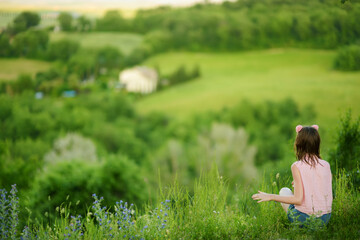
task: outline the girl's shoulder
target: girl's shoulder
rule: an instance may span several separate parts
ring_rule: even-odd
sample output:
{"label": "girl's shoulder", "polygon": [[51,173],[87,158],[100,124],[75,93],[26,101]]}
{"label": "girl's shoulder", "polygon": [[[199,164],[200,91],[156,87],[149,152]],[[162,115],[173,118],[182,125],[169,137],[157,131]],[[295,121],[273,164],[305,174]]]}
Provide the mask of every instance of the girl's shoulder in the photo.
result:
{"label": "girl's shoulder", "polygon": [[291,166],[291,167],[295,165],[295,166],[299,166],[299,165],[303,164],[303,162],[299,160],[295,161]]}
{"label": "girl's shoulder", "polygon": [[300,170],[303,162],[298,160],[296,161],[291,165],[291,169],[293,169],[294,166],[298,167],[296,168]]}
{"label": "girl's shoulder", "polygon": [[[310,165],[300,160],[298,160],[294,162],[291,166],[292,168],[294,165],[298,167],[298,168],[302,166],[310,166]],[[320,166],[326,167],[330,168],[330,164],[326,161],[322,159],[318,159],[319,161]]]}
{"label": "girl's shoulder", "polygon": [[329,162],[326,161],[322,159],[319,159],[319,163],[323,166],[326,167],[330,167],[330,166]]}

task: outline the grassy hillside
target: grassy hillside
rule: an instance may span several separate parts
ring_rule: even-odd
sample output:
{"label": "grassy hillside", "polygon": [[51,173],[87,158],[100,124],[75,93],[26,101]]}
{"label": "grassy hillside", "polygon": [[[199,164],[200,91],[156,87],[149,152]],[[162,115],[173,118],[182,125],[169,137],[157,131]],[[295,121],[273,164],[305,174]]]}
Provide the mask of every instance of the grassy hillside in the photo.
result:
{"label": "grassy hillside", "polygon": [[51,41],[54,41],[66,38],[80,42],[81,47],[92,48],[99,48],[105,46],[112,46],[117,48],[125,54],[129,54],[132,50],[140,44],[142,40],[142,36],[138,34],[128,33],[106,33],[102,32],[82,33],[65,33],[61,32],[59,33],[51,33],[50,37]]}
{"label": "grassy hillside", "polygon": [[12,80],[16,79],[19,74],[29,74],[33,75],[40,71],[41,71],[45,70],[49,68],[51,64],[47,62],[37,60],[21,59],[0,59],[0,81],[5,80]]}
{"label": "grassy hillside", "polygon": [[200,66],[202,75],[200,79],[145,97],[137,103],[137,109],[143,113],[154,111],[164,112],[178,118],[182,118],[198,112],[220,109],[233,106],[245,98],[253,101],[276,100],[290,97],[296,100],[302,106],[309,103],[313,104],[318,114],[316,123],[330,127],[335,127],[340,116],[346,109],[351,108],[356,115],[360,114],[360,73],[345,73],[332,70],[332,63],[336,52],[332,51],[317,50],[274,49],[268,50],[234,53],[168,53],[151,58],[143,64],[151,66],[159,66],[163,73],[169,73],[182,64],[192,67],[196,64]]}

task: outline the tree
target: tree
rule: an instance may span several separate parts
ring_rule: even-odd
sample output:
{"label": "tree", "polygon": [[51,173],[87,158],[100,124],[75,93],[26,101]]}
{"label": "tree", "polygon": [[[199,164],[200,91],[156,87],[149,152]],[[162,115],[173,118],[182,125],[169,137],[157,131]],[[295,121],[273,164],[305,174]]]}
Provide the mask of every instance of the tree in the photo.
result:
{"label": "tree", "polygon": [[74,55],[69,59],[69,65],[68,63],[69,71],[70,72],[77,74],[82,80],[86,79],[95,74],[95,70],[96,64],[95,60],[96,58],[95,54],[90,51],[79,51],[78,53]]}
{"label": "tree", "polygon": [[10,38],[7,34],[3,33],[4,34],[0,34],[0,57],[7,57],[11,55],[11,51]]}
{"label": "tree", "polygon": [[66,61],[70,59],[70,57],[76,53],[80,46],[78,42],[66,39],[63,39],[58,41],[50,43],[50,45],[47,52],[47,58],[50,60],[57,60]]}
{"label": "tree", "polygon": [[31,27],[36,26],[39,24],[40,20],[40,16],[37,13],[27,12],[28,11],[20,13],[13,21],[13,24],[9,27],[11,32],[14,34],[25,31]]}
{"label": "tree", "polygon": [[107,11],[104,17],[96,21],[96,29],[100,31],[125,31],[129,29],[128,25],[129,25],[127,21],[122,16],[119,12],[115,10],[110,10],[112,11]]}
{"label": "tree", "polygon": [[66,31],[71,31],[72,29],[72,25],[73,19],[72,15],[66,12],[62,12],[58,17],[59,25],[60,23],[61,30]]}
{"label": "tree", "polygon": [[346,115],[341,119],[341,125],[338,131],[336,139],[337,146],[330,152],[330,161],[335,168],[339,169],[344,169],[348,171],[355,171],[359,169],[360,163],[360,118],[352,120],[351,111],[348,111]]}
{"label": "tree", "polygon": [[48,33],[44,31],[38,30],[28,30],[30,31],[22,32],[20,33],[15,36],[13,40],[13,48],[15,52],[15,55],[20,56],[31,58],[41,58],[44,56],[47,46],[49,39]]}
{"label": "tree", "polygon": [[77,31],[83,32],[90,31],[92,27],[92,24],[90,20],[84,15],[83,15],[78,18],[77,19],[77,27],[76,25]]}
{"label": "tree", "polygon": [[34,89],[34,83],[30,75],[26,75],[22,74],[23,75],[19,75],[18,79],[13,83],[13,90],[18,93],[21,93],[27,90],[33,91]]}
{"label": "tree", "polygon": [[337,55],[334,61],[334,68],[339,70],[346,71],[359,71],[360,69],[360,46],[358,45],[350,45],[341,48],[338,50]]}
{"label": "tree", "polygon": [[122,55],[117,48],[108,46],[106,47],[104,47],[99,50],[97,56],[97,62],[99,69],[104,68],[110,68],[108,69],[114,68],[118,68],[122,65],[122,61],[123,57]]}

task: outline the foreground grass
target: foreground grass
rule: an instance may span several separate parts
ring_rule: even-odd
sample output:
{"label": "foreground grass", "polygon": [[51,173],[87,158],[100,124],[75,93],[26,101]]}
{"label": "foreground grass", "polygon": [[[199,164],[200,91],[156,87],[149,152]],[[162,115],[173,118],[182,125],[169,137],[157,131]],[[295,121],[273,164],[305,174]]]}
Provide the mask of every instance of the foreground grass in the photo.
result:
{"label": "foreground grass", "polygon": [[332,70],[332,65],[335,51],[295,49],[272,49],[267,50],[243,52],[239,53],[188,53],[178,52],[159,55],[148,60],[143,64],[151,66],[158,66],[164,74],[169,73],[183,64],[191,68],[198,64],[201,69],[201,78],[146,97],[136,103],[137,109],[144,114],[153,111],[164,112],[177,118],[184,119],[195,113],[212,110],[216,111],[225,107],[232,107],[243,99],[258,102],[266,100],[276,100],[292,97],[301,107],[307,104],[313,104],[317,115],[317,123],[325,129],[330,129],[337,125],[338,118],[346,109],[351,108],[356,116],[360,113],[360,80],[360,72],[354,73],[345,73]]}
{"label": "foreground grass", "polygon": [[[227,185],[215,170],[205,176],[201,177],[195,185],[194,193],[190,194],[177,184],[160,192],[160,200],[157,204],[147,206],[144,212],[137,212],[133,205],[121,201],[111,208],[102,206],[102,199],[93,194],[94,202],[87,215],[83,217],[78,215],[71,216],[70,207],[61,206],[56,210],[61,217],[54,224],[48,225],[29,221],[20,235],[10,228],[11,236],[17,238],[21,235],[23,239],[281,239],[356,239],[360,237],[359,225],[360,199],[359,192],[351,186],[345,174],[337,174],[334,179],[335,197],[333,204],[332,216],[329,225],[325,227],[319,227],[315,222],[307,228],[299,228],[295,223],[290,225],[279,203],[269,202],[258,204],[250,198],[256,189],[271,192],[276,192],[278,183],[290,185],[289,177],[282,181],[280,176],[274,180],[275,184],[264,183],[259,187],[247,191],[243,191],[233,194],[234,198],[229,198]],[[11,203],[16,198],[10,197]]]}
{"label": "foreground grass", "polygon": [[20,74],[29,74],[33,76],[38,72],[41,71],[47,70],[51,65],[51,63],[43,61],[26,59],[18,58],[16,59],[0,58],[0,81],[5,80],[15,80],[18,76]]}
{"label": "foreground grass", "polygon": [[50,38],[51,41],[56,41],[62,39],[68,39],[80,42],[81,47],[88,48],[96,49],[107,46],[111,46],[116,48],[120,51],[125,54],[129,54],[135,48],[140,45],[142,40],[142,36],[138,34],[130,33],[118,33],[100,32],[78,33],[79,32],[72,33],[59,32],[55,33],[51,33]]}

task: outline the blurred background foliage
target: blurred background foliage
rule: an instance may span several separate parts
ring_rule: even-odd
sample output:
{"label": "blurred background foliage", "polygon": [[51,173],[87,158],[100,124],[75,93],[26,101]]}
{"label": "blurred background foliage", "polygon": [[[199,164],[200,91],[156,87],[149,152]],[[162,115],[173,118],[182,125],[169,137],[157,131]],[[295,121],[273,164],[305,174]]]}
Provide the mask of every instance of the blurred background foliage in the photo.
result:
{"label": "blurred background foliage", "polygon": [[[26,201],[22,203],[33,217],[52,221],[59,206],[70,203],[75,211],[83,214],[91,204],[91,194],[95,193],[104,197],[108,206],[120,199],[140,205],[155,200],[157,186],[172,183],[175,179],[191,191],[196,178],[216,164],[220,173],[230,184],[230,192],[240,187],[245,188],[255,183],[264,170],[271,169],[285,175],[290,175],[290,165],[295,159],[293,152],[294,128],[297,124],[312,125],[318,118],[313,104],[301,106],[291,98],[254,102],[243,100],[233,106],[216,111],[201,112],[181,120],[172,118],[163,112],[139,114],[134,105],[142,96],[111,88],[118,80],[119,71],[142,63],[148,58],[160,53],[172,51],[211,52],[228,52],[272,48],[301,48],[332,49],[338,51],[333,66],[334,70],[355,71],[360,69],[360,26],[358,19],[360,15],[360,1],[312,0],[240,0],[218,4],[199,4],[184,8],[159,7],[153,9],[139,10],[133,18],[125,18],[117,11],[113,10],[94,20],[83,15],[76,18],[65,12],[58,15],[58,26],[41,27],[39,14],[26,11],[18,15],[0,34],[0,57],[10,60],[24,58],[41,60],[49,64],[48,68],[31,73],[18,75],[13,79],[0,79],[0,187],[16,183]],[[359,184],[358,163],[360,149],[359,120],[353,122],[349,112],[339,126],[337,138],[331,151],[325,153],[334,167],[346,169],[353,177],[355,183]],[[165,92],[170,87],[200,78],[202,71],[198,65],[190,66],[180,65],[171,72],[164,73],[158,68],[161,79],[167,81],[158,88]],[[74,90],[78,95],[73,98],[65,98],[61,95],[68,90]],[[46,95],[43,99],[35,99],[34,94],[40,91]],[[123,34],[119,42],[116,34]],[[53,32],[59,26],[62,32]]]}

